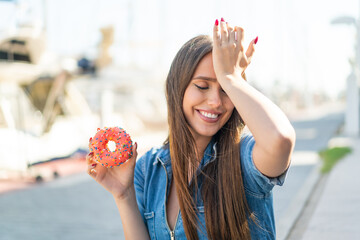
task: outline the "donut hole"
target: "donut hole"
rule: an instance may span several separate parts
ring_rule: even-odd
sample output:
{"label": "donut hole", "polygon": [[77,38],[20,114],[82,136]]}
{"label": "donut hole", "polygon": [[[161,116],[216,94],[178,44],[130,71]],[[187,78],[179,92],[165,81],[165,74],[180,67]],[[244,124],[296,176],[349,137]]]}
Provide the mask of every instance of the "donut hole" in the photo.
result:
{"label": "donut hole", "polygon": [[113,141],[108,141],[107,146],[107,147],[111,152],[115,152],[116,148],[116,143]]}

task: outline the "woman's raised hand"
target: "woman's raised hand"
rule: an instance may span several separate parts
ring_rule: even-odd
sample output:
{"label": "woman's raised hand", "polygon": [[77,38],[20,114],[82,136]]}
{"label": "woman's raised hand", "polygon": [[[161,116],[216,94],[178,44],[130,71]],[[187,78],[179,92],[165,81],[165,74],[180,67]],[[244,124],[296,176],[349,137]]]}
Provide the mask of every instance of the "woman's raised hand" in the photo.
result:
{"label": "woman's raised hand", "polygon": [[137,154],[137,143],[135,143],[132,148],[133,156],[128,160],[120,166],[111,168],[107,168],[103,166],[95,161],[93,152],[91,152],[87,155],[86,159],[88,167],[87,172],[92,177],[115,197],[120,199],[128,197],[126,196],[134,186],[134,170],[136,162]]}
{"label": "woman's raised hand", "polygon": [[257,43],[257,37],[251,41],[246,52],[244,52],[244,30],[240,27],[237,26],[233,27],[226,23],[222,17],[220,22],[216,20],[213,31],[213,38],[214,42],[213,51],[213,59],[214,69],[217,76],[219,78],[222,76],[227,76],[231,75],[244,77],[244,73],[247,67],[250,63],[255,49],[254,45]]}

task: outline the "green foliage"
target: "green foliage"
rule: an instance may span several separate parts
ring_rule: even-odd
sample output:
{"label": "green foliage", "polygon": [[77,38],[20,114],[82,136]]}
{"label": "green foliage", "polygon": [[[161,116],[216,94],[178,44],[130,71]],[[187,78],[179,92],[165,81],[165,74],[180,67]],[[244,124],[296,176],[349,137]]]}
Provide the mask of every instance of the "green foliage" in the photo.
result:
{"label": "green foliage", "polygon": [[352,149],[348,147],[332,147],[334,148],[329,148],[321,151],[320,150],[319,155],[323,161],[323,165],[321,171],[323,173],[328,173],[336,163],[346,155],[350,153],[351,153]]}

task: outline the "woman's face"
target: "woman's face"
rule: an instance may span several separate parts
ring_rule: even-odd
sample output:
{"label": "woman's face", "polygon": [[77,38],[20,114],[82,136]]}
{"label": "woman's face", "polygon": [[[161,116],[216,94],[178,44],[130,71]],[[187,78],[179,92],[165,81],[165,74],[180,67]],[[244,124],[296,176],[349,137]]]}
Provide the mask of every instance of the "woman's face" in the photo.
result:
{"label": "woman's face", "polygon": [[186,119],[191,127],[191,131],[196,141],[200,138],[208,138],[208,140],[220,130],[228,120],[233,112],[234,106],[230,99],[222,89],[220,85],[217,81],[213,66],[212,53],[209,53],[200,61],[190,82],[185,91],[183,102],[183,109]]}

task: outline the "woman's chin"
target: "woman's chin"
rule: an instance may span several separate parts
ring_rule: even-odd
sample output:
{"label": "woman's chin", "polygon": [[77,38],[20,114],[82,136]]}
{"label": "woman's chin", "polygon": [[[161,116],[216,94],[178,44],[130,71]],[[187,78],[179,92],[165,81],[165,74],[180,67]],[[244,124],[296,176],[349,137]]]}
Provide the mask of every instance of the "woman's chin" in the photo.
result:
{"label": "woman's chin", "polygon": [[212,129],[210,130],[205,130],[197,131],[197,135],[201,137],[208,138],[212,138],[218,131],[218,129]]}

